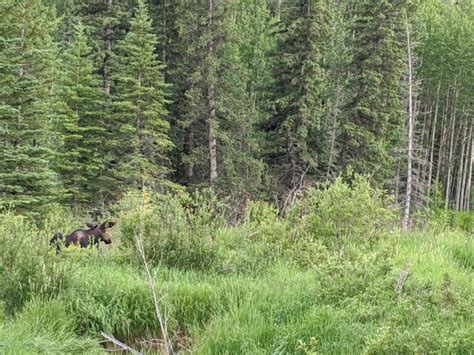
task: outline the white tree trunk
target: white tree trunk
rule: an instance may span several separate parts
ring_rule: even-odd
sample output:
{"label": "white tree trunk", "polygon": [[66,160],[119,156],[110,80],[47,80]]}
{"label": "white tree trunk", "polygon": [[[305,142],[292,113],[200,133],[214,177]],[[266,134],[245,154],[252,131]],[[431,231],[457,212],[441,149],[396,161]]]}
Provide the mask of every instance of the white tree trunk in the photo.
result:
{"label": "white tree trunk", "polygon": [[414,118],[413,95],[413,81],[412,68],[413,62],[411,44],[410,35],[410,31],[407,14],[405,13],[406,34],[407,46],[408,81],[408,138],[407,161],[407,180],[404,211],[403,222],[403,227],[404,231],[408,231],[410,227],[410,215],[412,187],[412,182],[413,174],[412,170],[413,156],[413,132]]}
{"label": "white tree trunk", "polygon": [[[213,82],[214,78],[210,77],[207,93],[209,115],[208,122],[208,134],[210,162],[210,183],[212,186],[217,176],[217,143],[215,131],[216,118],[215,101],[215,91]],[[209,30],[212,31],[213,12],[214,6],[214,0],[208,0],[208,9],[209,23],[208,21]],[[211,40],[208,49],[209,55],[211,58],[214,54],[214,44],[213,40]],[[209,72],[212,72],[212,68],[208,68]],[[210,63],[208,65],[212,66],[214,64]]]}
{"label": "white tree trunk", "polygon": [[439,98],[440,94],[441,80],[438,85],[436,103],[436,105],[434,117],[433,126],[431,134],[430,156],[429,161],[428,183],[428,191],[430,191],[432,182],[433,167],[434,161],[434,151],[436,131],[437,125],[436,127],[439,108]]}
{"label": "white tree trunk", "polygon": [[450,201],[451,196],[450,191],[451,193],[452,172],[453,164],[453,154],[454,146],[455,138],[456,118],[456,106],[458,91],[456,91],[455,98],[455,102],[454,100],[452,111],[453,109],[452,118],[451,133],[449,149],[448,158],[447,165],[448,163],[447,181],[446,185],[445,204],[445,209],[448,209]]}
{"label": "white tree trunk", "polygon": [[464,162],[465,158],[465,154],[467,142],[467,122],[463,129],[461,128],[462,132],[461,143],[461,152],[458,171],[458,177],[456,187],[456,210],[462,210],[462,205],[464,188],[463,183],[464,179]]}
{"label": "white tree trunk", "polygon": [[473,129],[474,123],[472,120],[471,122],[470,133],[469,137],[470,143],[470,157],[469,168],[468,170],[466,188],[464,196],[465,196],[464,206],[464,210],[470,211],[471,207],[471,198],[470,200],[472,184],[472,179],[474,160],[474,144]]}

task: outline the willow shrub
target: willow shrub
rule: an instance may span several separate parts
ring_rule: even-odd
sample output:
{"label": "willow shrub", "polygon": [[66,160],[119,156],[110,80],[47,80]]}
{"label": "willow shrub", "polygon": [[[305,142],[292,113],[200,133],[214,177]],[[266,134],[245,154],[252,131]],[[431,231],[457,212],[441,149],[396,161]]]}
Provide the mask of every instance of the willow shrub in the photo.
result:
{"label": "willow shrub", "polygon": [[122,249],[130,253],[132,259],[138,256],[135,245],[137,238],[142,240],[147,259],[154,265],[160,264],[185,269],[207,269],[211,267],[217,256],[218,244],[216,238],[216,232],[225,225],[220,202],[211,194],[206,192],[189,195],[171,195],[130,193],[120,202],[117,208],[120,224]]}
{"label": "willow shrub", "polygon": [[161,264],[171,267],[228,273],[245,273],[259,271],[276,262],[287,262],[300,267],[316,266],[327,257],[327,249],[337,249],[346,241],[372,241],[386,233],[393,225],[395,213],[387,207],[389,202],[382,192],[371,187],[367,179],[356,175],[350,184],[339,178],[333,185],[321,185],[310,190],[297,204],[286,218],[279,217],[275,208],[263,202],[250,202],[239,225],[231,226],[226,223],[225,216],[226,207],[209,191],[192,194],[172,195],[130,193],[116,206],[122,235],[122,249],[132,258],[137,259],[135,244],[137,236],[142,240],[147,259],[155,265]]}
{"label": "willow shrub", "polygon": [[390,202],[383,192],[372,187],[366,177],[356,174],[351,181],[347,183],[341,176],[332,184],[322,184],[309,190],[307,194],[299,203],[293,212],[302,215],[302,222],[315,239],[322,241],[326,246],[339,247],[344,243],[353,241],[360,242],[370,242],[384,235],[394,227],[396,219],[396,213],[388,207]]}
{"label": "willow shrub", "polygon": [[32,222],[25,217],[19,216],[8,212],[0,214],[0,302],[4,304],[5,312],[11,314],[35,295],[40,296],[47,296],[57,293],[66,278],[64,266],[58,260],[48,244],[48,236],[44,235]]}

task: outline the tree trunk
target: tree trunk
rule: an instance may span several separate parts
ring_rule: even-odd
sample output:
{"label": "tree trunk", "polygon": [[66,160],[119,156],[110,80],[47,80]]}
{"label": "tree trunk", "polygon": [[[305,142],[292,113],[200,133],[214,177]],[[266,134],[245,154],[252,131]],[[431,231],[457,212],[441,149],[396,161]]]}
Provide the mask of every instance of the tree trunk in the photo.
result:
{"label": "tree trunk", "polygon": [[461,142],[461,157],[459,161],[458,178],[456,189],[456,208],[459,212],[463,210],[464,200],[464,185],[466,181],[465,179],[467,167],[467,161],[469,158],[468,148],[469,146],[469,142],[467,139],[467,121],[463,131]]}
{"label": "tree trunk", "polygon": [[408,80],[408,140],[407,163],[407,180],[404,211],[403,226],[404,231],[408,231],[410,227],[410,216],[412,185],[412,172],[413,150],[413,132],[414,118],[413,97],[412,58],[410,34],[410,31],[407,14],[405,13],[406,34],[407,44]]}
{"label": "tree trunk", "polygon": [[330,143],[330,147],[328,163],[326,178],[329,180],[331,176],[332,166],[335,159],[336,154],[335,149],[336,136],[337,124],[338,108],[340,104],[341,96],[341,86],[338,79],[336,86],[335,100],[332,108],[329,114],[332,119],[332,125]]}
{"label": "tree trunk", "polygon": [[448,86],[446,97],[445,107],[444,112],[441,123],[441,132],[440,143],[438,152],[438,156],[436,176],[435,180],[437,184],[439,182],[442,168],[442,163],[444,159],[444,153],[445,149],[444,148],[446,141],[446,136],[449,132],[448,133],[446,129],[446,125],[450,126],[449,125],[448,112],[449,102],[450,86]]}
{"label": "tree trunk", "polygon": [[474,121],[472,120],[471,119],[471,124],[469,137],[470,143],[470,155],[469,168],[468,170],[466,188],[464,196],[465,196],[464,209],[465,210],[469,211],[471,208],[470,203],[471,205],[471,201],[470,196],[471,198],[472,179],[474,160],[474,142],[473,131]]}
{"label": "tree trunk", "polygon": [[186,177],[188,181],[187,180],[188,184],[193,177],[194,175],[194,164],[192,161],[192,157],[191,156],[194,149],[194,129],[192,125],[192,124],[187,128],[186,137],[186,143],[185,145],[188,156],[191,157],[190,161],[187,163],[186,170]]}
{"label": "tree trunk", "polygon": [[397,169],[395,177],[394,186],[394,193],[395,205],[398,210],[400,203],[399,199],[400,200],[399,196],[400,192],[400,157],[398,157],[397,160]]}
{"label": "tree trunk", "polygon": [[445,209],[449,209],[451,186],[453,161],[452,161],[454,146],[455,137],[456,119],[456,104],[458,93],[456,89],[455,99],[453,104],[453,108],[451,130],[451,134],[449,147],[448,160],[447,162],[448,164],[447,181],[446,186],[445,205]]}
{"label": "tree trunk", "polygon": [[168,40],[167,40],[169,28],[168,30],[167,26],[167,16],[168,12],[167,5],[167,0],[164,0],[163,9],[163,18],[162,29],[164,36],[163,42],[161,48],[162,46],[162,64],[166,66],[167,64],[166,60],[167,62],[166,48]]}
{"label": "tree trunk", "polygon": [[437,92],[436,105],[433,123],[433,128],[432,128],[430,152],[429,164],[428,181],[428,191],[432,190],[431,189],[432,177],[433,172],[434,156],[435,138],[436,136],[437,120],[439,108],[439,99],[440,93],[441,81],[439,81]]}
{"label": "tree trunk", "polygon": [[284,0],[277,0],[277,5],[275,17],[279,20],[280,18],[281,9],[282,1]]}
{"label": "tree trunk", "polygon": [[[209,67],[209,78],[207,94],[209,116],[208,121],[208,138],[209,144],[210,166],[210,181],[211,187],[214,183],[214,182],[218,175],[217,172],[217,142],[215,132],[216,115],[215,104],[215,90],[213,80],[213,72],[212,63],[208,63]],[[208,12],[209,20],[208,24],[209,30],[212,36],[213,16],[214,0],[208,0]],[[215,40],[211,39],[208,50],[210,60],[214,56],[214,41]]]}

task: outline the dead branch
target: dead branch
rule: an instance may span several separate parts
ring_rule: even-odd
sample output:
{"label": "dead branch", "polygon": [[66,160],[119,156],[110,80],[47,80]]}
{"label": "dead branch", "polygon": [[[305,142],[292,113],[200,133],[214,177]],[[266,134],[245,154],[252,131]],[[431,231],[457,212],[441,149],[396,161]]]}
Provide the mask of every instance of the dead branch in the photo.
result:
{"label": "dead branch", "polygon": [[100,333],[107,341],[111,342],[116,345],[122,349],[130,352],[134,355],[144,355],[140,352],[135,350],[124,343],[118,340],[112,336],[107,334],[103,332]]}

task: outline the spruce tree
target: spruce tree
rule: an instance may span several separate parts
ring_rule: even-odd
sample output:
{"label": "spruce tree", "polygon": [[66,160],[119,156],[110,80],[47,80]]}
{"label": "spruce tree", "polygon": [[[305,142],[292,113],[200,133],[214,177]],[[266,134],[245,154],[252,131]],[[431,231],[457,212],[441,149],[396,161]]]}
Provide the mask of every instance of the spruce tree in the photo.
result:
{"label": "spruce tree", "polygon": [[52,130],[56,119],[56,81],[58,66],[58,51],[53,39],[56,22],[53,9],[44,5],[40,0],[17,1],[5,0],[0,3],[0,12],[2,16],[0,31],[2,38],[0,45],[0,192],[0,209],[13,207],[19,210],[35,211],[56,199],[57,179],[51,164],[54,154],[54,147],[58,144]]}
{"label": "spruce tree", "polygon": [[[173,178],[193,189],[204,186],[212,186],[217,191],[227,196],[232,195],[242,198],[250,193],[254,196],[260,188],[263,165],[258,159],[259,149],[254,125],[260,116],[261,85],[264,81],[266,65],[264,58],[266,49],[268,14],[266,4],[256,1],[219,1],[175,3],[163,2],[155,6],[159,18],[159,36],[165,41],[159,51],[167,64],[166,72],[172,86],[172,102],[170,106],[172,125],[172,137],[177,146],[172,157],[176,171]],[[216,168],[211,175],[211,160]],[[211,159],[211,151],[216,153]]]}
{"label": "spruce tree", "polygon": [[63,57],[64,69],[61,98],[64,105],[62,119],[59,126],[63,142],[57,162],[57,170],[60,174],[63,190],[63,201],[75,204],[89,203],[105,195],[112,183],[104,172],[106,168],[107,145],[106,122],[104,115],[104,106],[105,94],[101,86],[101,79],[95,69],[92,49],[87,40],[87,34],[83,25],[77,24],[71,43],[65,51]]}
{"label": "spruce tree", "polygon": [[328,33],[328,19],[324,1],[316,0],[300,0],[296,7],[293,1],[282,7],[282,22],[277,33],[277,44],[273,60],[273,81],[269,90],[269,100],[270,118],[263,123],[263,128],[267,135],[267,144],[265,157],[272,169],[277,185],[279,196],[288,202],[292,199],[295,192],[305,184],[308,177],[315,177],[320,172],[318,166],[327,160],[324,156],[326,147],[326,136],[321,127],[324,115],[325,71],[323,67],[324,46]]}
{"label": "spruce tree", "polygon": [[114,128],[111,143],[111,152],[116,159],[117,178],[128,185],[139,186],[143,183],[142,178],[146,178],[148,182],[155,185],[161,181],[169,171],[167,153],[173,145],[168,136],[169,124],[166,118],[166,85],[163,78],[163,66],[155,53],[158,39],[152,30],[152,24],[148,14],[147,6],[144,1],[138,1],[138,6],[135,15],[130,22],[131,27],[125,38],[117,43],[117,74],[114,78],[115,82],[115,91],[113,107]]}
{"label": "spruce tree", "polygon": [[404,38],[404,23],[402,15],[407,1],[371,0],[362,0],[354,4],[351,15],[351,57],[348,70],[350,76],[349,97],[343,111],[342,132],[338,139],[342,148],[338,158],[338,164],[341,169],[351,164],[357,173],[369,173],[375,176],[374,181],[382,181],[393,172],[393,150],[397,145],[403,120],[404,109],[403,96],[404,89],[402,79],[405,68]]}

